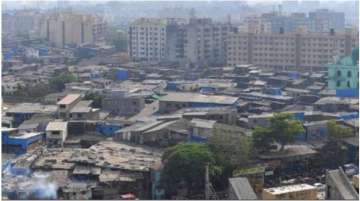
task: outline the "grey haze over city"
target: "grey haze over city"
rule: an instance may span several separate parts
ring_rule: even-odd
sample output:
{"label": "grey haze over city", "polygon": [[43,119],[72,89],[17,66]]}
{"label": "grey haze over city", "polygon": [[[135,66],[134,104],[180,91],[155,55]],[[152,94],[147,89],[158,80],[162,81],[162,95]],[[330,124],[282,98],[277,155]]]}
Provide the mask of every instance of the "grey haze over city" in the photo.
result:
{"label": "grey haze over city", "polygon": [[359,200],[359,0],[288,0],[220,1],[62,1],[43,1],[1,1],[1,73],[1,144],[1,199],[6,200]]}

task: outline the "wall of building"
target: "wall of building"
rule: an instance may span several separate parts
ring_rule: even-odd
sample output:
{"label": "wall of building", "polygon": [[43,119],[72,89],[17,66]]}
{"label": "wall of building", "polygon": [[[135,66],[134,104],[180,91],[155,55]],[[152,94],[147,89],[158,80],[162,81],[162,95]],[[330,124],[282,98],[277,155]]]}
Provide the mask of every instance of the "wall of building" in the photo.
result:
{"label": "wall of building", "polygon": [[274,194],[270,192],[266,191],[263,191],[262,194],[262,199],[267,200],[290,200],[294,199],[303,200],[316,200],[317,198],[317,192],[315,188],[314,189],[304,190],[291,192],[287,192],[282,194]]}
{"label": "wall of building", "polygon": [[119,115],[122,116],[129,116],[134,115],[140,112],[145,106],[145,97],[143,96],[139,96],[133,95],[135,96],[124,94],[118,94],[112,93],[114,94],[108,94],[102,101],[102,109],[106,110]]}
{"label": "wall of building", "polygon": [[324,69],[327,64],[333,61],[334,56],[344,55],[349,54],[354,47],[358,45],[357,36],[350,34],[339,34],[331,35],[327,33],[315,33],[309,34],[295,33],[273,34],[266,34],[240,33],[231,33],[227,42],[227,64],[233,66],[240,64],[252,64],[263,67],[283,69],[292,69],[302,71],[306,71],[314,69]]}
{"label": "wall of building", "polygon": [[54,45],[61,48],[67,45],[72,45],[79,46],[85,44],[93,44],[98,41],[102,39],[106,27],[106,23],[100,17],[93,15],[88,15],[76,13],[68,12],[61,12],[57,13],[54,13],[43,16],[39,23],[39,28],[38,32],[40,37],[48,40]]}
{"label": "wall of building", "polygon": [[166,24],[167,26],[166,20],[162,19],[150,18],[141,18],[136,20],[130,25],[129,32],[129,45],[130,57],[134,60],[158,61],[165,60],[166,38]]}

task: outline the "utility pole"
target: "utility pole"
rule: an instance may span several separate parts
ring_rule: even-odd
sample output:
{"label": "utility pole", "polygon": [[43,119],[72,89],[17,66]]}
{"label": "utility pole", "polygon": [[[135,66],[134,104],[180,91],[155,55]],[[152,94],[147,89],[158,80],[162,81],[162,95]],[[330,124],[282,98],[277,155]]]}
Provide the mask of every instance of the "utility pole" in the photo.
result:
{"label": "utility pole", "polygon": [[218,200],[218,198],[214,189],[212,185],[209,180],[209,164],[207,163],[205,167],[205,200],[209,200],[213,199]]}
{"label": "utility pole", "polygon": [[206,164],[205,169],[205,200],[209,200],[209,189],[210,191],[209,186],[209,166],[210,165]]}

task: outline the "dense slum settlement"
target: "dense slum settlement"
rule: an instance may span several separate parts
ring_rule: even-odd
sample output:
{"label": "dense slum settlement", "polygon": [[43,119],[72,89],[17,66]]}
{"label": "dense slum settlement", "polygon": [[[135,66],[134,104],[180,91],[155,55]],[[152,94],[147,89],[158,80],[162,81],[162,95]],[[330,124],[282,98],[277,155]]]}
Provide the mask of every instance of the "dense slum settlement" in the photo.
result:
{"label": "dense slum settlement", "polygon": [[[7,34],[3,46],[7,56],[3,62],[2,75],[3,98],[2,103],[2,199],[115,199],[167,199],[161,179],[166,161],[162,160],[166,149],[180,143],[208,144],[213,136],[228,135],[252,139],[257,128],[271,128],[272,118],[281,113],[287,113],[305,129],[286,144],[273,143],[268,151],[256,154],[250,161],[236,168],[225,180],[226,185],[219,193],[204,175],[206,181],[202,198],[235,199],[358,199],[359,117],[358,80],[358,50],[358,43],[347,34],[342,35],[332,31],[324,35],[325,39],[339,41],[339,55],[326,55],[326,62],[306,65],[302,61],[304,56],[299,53],[303,43],[311,47],[321,36],[281,33],[271,33],[274,35],[245,34],[255,43],[246,45],[246,53],[255,54],[242,59],[242,48],[232,47],[212,57],[213,52],[222,50],[223,45],[212,45],[211,56],[195,55],[195,45],[197,27],[210,31],[217,41],[236,40],[232,45],[242,44],[243,32],[230,33],[234,28],[231,23],[215,23],[210,19],[192,18],[188,24],[176,25],[177,21],[146,19],[139,19],[130,26],[131,52],[122,54],[111,47],[100,43],[76,46],[77,40],[70,41],[70,36],[61,40],[49,33],[68,33],[60,27],[58,31],[51,30],[61,19],[65,25],[67,20],[81,16],[69,12],[47,17],[49,39],[48,43],[30,39],[14,40]],[[174,30],[187,32],[186,56],[191,63],[167,61],[163,52],[155,59],[149,58],[141,59],[142,53],[137,52],[134,35],[148,26],[160,31],[159,37],[170,37],[170,24]],[[255,48],[268,51],[256,45],[261,37],[278,37],[279,41],[296,40],[296,50],[299,55],[289,58],[290,66],[269,62],[261,63]],[[344,149],[343,164],[337,167],[321,165],[314,166],[326,149],[332,151],[328,143],[332,131],[329,126],[333,124],[347,130],[349,135],[338,140]],[[87,30],[92,22],[95,30],[91,39],[84,36],[82,40],[90,43],[103,28],[103,22],[88,16],[89,21],[77,26]],[[185,199],[180,190],[170,198]],[[177,48],[176,40],[171,42],[170,38],[161,38]],[[169,52],[170,56],[176,58],[176,52]],[[215,39],[199,38],[204,41]]]}

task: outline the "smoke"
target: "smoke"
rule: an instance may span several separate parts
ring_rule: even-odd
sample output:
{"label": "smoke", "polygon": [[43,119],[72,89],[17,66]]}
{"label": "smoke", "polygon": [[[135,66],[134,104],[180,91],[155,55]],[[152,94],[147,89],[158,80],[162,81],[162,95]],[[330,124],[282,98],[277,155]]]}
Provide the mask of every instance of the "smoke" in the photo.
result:
{"label": "smoke", "polygon": [[43,199],[41,200],[48,199],[46,200],[53,199],[57,199],[58,197],[57,193],[58,187],[57,183],[52,179],[50,174],[46,172],[34,172],[27,175],[17,174],[16,171],[12,171],[12,166],[7,166],[3,168],[2,175],[2,191],[6,193],[10,199],[23,199],[27,200],[32,199]]}
{"label": "smoke", "polygon": [[35,172],[32,176],[32,180],[31,178],[32,184],[33,184],[31,189],[30,190],[35,198],[38,199],[57,199],[57,191],[58,187],[56,182],[55,181],[51,181],[50,176],[48,173],[39,172]]}

